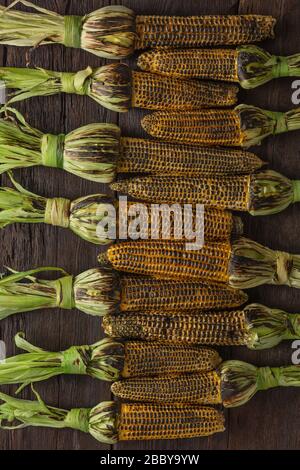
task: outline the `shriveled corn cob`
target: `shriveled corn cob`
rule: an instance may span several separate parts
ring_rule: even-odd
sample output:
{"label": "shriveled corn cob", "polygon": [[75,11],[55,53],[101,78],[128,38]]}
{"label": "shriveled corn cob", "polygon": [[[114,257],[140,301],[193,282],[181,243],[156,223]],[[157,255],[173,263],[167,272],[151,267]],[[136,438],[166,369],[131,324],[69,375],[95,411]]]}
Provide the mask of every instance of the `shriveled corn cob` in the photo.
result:
{"label": "shriveled corn cob", "polygon": [[[144,202],[134,202],[128,201],[125,209],[123,205],[119,206],[117,201],[110,201],[118,210],[118,227],[120,232],[121,226],[130,229],[130,223],[135,221],[141,214],[145,214],[145,221],[143,218],[140,224],[139,234],[141,239],[147,239],[151,238],[162,239],[188,239],[200,225],[203,229],[204,239],[215,241],[226,241],[234,237],[243,233],[243,223],[240,217],[233,216],[231,212],[208,207],[203,214],[199,215],[194,207],[191,208],[190,217],[185,216],[181,208],[172,210],[169,206],[160,205],[153,206]],[[169,230],[164,229],[168,221],[170,223]],[[105,203],[104,199],[103,210],[105,210]]]}
{"label": "shriveled corn cob", "polygon": [[113,394],[117,397],[121,399],[136,401],[169,403],[170,402],[196,403],[201,404],[209,404],[213,405],[222,403],[221,393],[220,378],[219,374],[215,371],[201,373],[185,374],[176,377],[172,376],[150,377],[131,379],[115,382],[111,387]]}
{"label": "shriveled corn cob", "polygon": [[68,428],[88,433],[101,443],[114,444],[118,441],[129,440],[169,439],[188,438],[205,436],[224,431],[224,416],[222,412],[212,407],[175,403],[170,405],[166,404],[122,403],[109,401],[100,403],[93,408],[79,408],[67,410],[52,407],[45,404],[39,395],[35,392],[37,400],[33,401],[16,399],[0,392],[0,400],[4,403],[0,404],[0,429],[16,429],[15,422],[17,427],[32,426],[39,426],[59,429]]}
{"label": "shriveled corn cob", "polygon": [[136,313],[131,313],[115,315],[108,315],[103,318],[103,326],[106,333],[118,338],[128,338],[176,344],[182,343],[227,346],[245,345],[250,349],[259,350],[274,347],[284,340],[300,339],[300,321],[299,314],[290,314],[278,309],[271,309],[261,304],[251,304],[240,310],[221,312],[205,312],[200,310],[173,312],[168,312],[164,310]]}
{"label": "shriveled corn cob", "polygon": [[[223,176],[213,176],[197,178],[180,176],[154,176],[140,177],[123,180],[111,184],[112,189],[122,192],[146,201],[154,201],[158,203],[177,203],[181,201],[193,204],[202,204],[220,209],[229,209],[239,211],[247,211],[252,215],[267,215],[280,212],[293,203],[300,201],[300,180],[290,180],[284,176],[271,170],[261,172],[245,175]],[[204,212],[204,221],[211,218],[210,213]]]}
{"label": "shriveled corn cob", "polygon": [[116,125],[104,123],[94,123],[79,128],[67,134],[45,134],[29,125],[17,110],[10,108],[5,108],[5,114],[1,112],[0,125],[0,174],[11,169],[41,165],[49,167],[60,168],[91,181],[108,183],[114,180],[117,173],[139,173],[191,175],[212,174],[216,175],[247,173],[254,171],[261,167],[263,163],[257,156],[249,152],[231,149],[172,144],[152,140],[124,137],[120,138],[120,129]]}
{"label": "shriveled corn cob", "polygon": [[296,108],[285,113],[265,110],[249,105],[242,104],[230,110],[221,110],[213,109],[185,112],[179,114],[171,111],[162,111],[150,114],[146,116],[142,119],[142,125],[146,132],[155,137],[168,141],[188,144],[238,146],[247,147],[258,144],[265,138],[269,136],[284,133],[290,131],[300,129],[300,108]]}
{"label": "shriveled corn cob", "polygon": [[136,49],[142,49],[152,47],[194,47],[206,45],[235,44],[249,43],[263,40],[269,37],[274,37],[275,18],[270,16],[254,15],[216,15],[181,17],[177,16],[144,16],[136,15],[131,9],[121,6],[109,6],[101,8],[82,17],[78,16],[63,16],[23,0],[18,1],[37,12],[33,13],[11,10],[16,2],[12,3],[8,8],[0,7],[0,43],[22,46],[33,46],[51,43],[61,43],[68,47],[81,48],[102,57],[115,58],[123,58],[128,56]]}
{"label": "shriveled corn cob", "polygon": [[84,70],[72,73],[66,72],[59,72],[42,69],[37,69],[6,67],[0,67],[0,78],[3,87],[16,90],[11,93],[7,104],[16,102],[36,96],[54,95],[60,93],[76,94],[89,96],[99,104],[109,109],[119,112],[126,112],[132,107],[138,107],[155,110],[159,109],[182,110],[190,110],[212,106],[229,106],[235,104],[237,100],[238,87],[231,84],[220,84],[212,82],[204,82],[189,80],[185,81],[170,77],[165,77],[154,74],[133,71],[125,64],[115,63],[92,69],[90,66]]}
{"label": "shriveled corn cob", "polygon": [[150,275],[159,279],[192,279],[222,282],[239,289],[249,288],[264,284],[286,285],[298,288],[300,287],[300,256],[280,251],[272,250],[249,239],[241,238],[231,243],[220,243],[208,242],[204,244],[203,248],[197,250],[187,249],[185,242],[167,241],[139,241],[119,243],[109,247],[106,253],[101,253],[98,258],[99,262],[108,264],[121,271]]}
{"label": "shriveled corn cob", "polygon": [[138,66],[143,70],[151,72],[179,78],[202,78],[238,82],[243,88],[247,89],[254,88],[267,82],[274,78],[300,75],[300,54],[285,57],[273,55],[262,49],[253,45],[244,45],[234,49],[206,49],[174,50],[163,50],[159,49],[146,52],[140,55],[138,59]]}
{"label": "shriveled corn cob", "polygon": [[300,387],[300,365],[276,367],[257,367],[248,363],[236,360],[230,360],[222,363],[216,372],[209,372],[151,378],[142,378],[130,379],[114,383],[112,389],[115,395],[125,399],[139,396],[139,400],[158,402],[175,402],[213,404],[222,404],[226,407],[236,407],[246,403],[259,391],[280,387]]}
{"label": "shriveled corn cob", "polygon": [[111,337],[120,338],[138,339],[148,341],[161,341],[172,344],[175,343],[215,345],[225,346],[230,345],[244,345],[249,337],[249,333],[245,323],[245,316],[243,311],[223,312],[209,312],[193,311],[167,312],[161,309],[161,311],[145,313],[135,313],[131,312],[113,315],[104,315],[102,322],[105,333]]}
{"label": "shriveled corn cob", "polygon": [[259,157],[252,153],[237,149],[233,149],[187,145],[182,145],[165,142],[135,138],[122,137],[121,142],[120,157],[117,162],[117,173],[146,173],[166,175],[186,175],[190,176],[209,175],[226,175],[250,173],[260,168],[264,163]]}
{"label": "shriveled corn cob", "polygon": [[[120,277],[120,297],[119,310],[129,312],[138,311],[164,311],[180,312],[183,310],[188,310],[199,309],[204,310],[234,308],[246,303],[248,297],[246,293],[240,290],[234,289],[221,283],[217,284],[182,280],[178,281],[174,280],[165,280],[150,278],[142,276],[133,276],[128,275]],[[111,290],[107,287],[107,301],[103,300],[103,304],[107,306],[108,311],[113,312],[113,301],[110,295]]]}
{"label": "shriveled corn cob", "polygon": [[129,377],[200,371],[209,371],[214,369],[221,361],[218,353],[213,350],[206,348],[186,346],[174,346],[158,343],[132,342],[120,343],[108,338],[103,339],[92,345],[78,346],[73,346],[64,351],[58,352],[48,352],[25,341],[24,334],[20,333],[15,336],[15,345],[27,352],[14,357],[10,357],[0,364],[0,384],[20,384],[19,391],[29,384],[41,381],[64,374],[81,375],[87,375],[100,380],[112,381],[124,377]]}

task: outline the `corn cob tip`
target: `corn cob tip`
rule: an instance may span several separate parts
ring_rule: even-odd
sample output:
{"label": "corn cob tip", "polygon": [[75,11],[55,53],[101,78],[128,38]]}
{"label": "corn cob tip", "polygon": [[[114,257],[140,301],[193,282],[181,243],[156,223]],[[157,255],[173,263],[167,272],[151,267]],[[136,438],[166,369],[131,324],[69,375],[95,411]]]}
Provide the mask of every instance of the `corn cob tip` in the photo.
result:
{"label": "corn cob tip", "polygon": [[235,236],[239,236],[243,234],[244,232],[244,224],[241,218],[237,216],[233,216],[232,221],[233,226],[232,229],[232,235]]}
{"label": "corn cob tip", "polygon": [[141,123],[142,128],[150,135],[155,135],[155,129],[158,125],[159,126],[160,121],[159,116],[160,112],[159,111],[151,114],[149,114],[147,115],[142,118]]}
{"label": "corn cob tip", "polygon": [[123,181],[116,181],[110,184],[110,188],[114,191],[121,192],[126,192],[126,180],[121,180]]}

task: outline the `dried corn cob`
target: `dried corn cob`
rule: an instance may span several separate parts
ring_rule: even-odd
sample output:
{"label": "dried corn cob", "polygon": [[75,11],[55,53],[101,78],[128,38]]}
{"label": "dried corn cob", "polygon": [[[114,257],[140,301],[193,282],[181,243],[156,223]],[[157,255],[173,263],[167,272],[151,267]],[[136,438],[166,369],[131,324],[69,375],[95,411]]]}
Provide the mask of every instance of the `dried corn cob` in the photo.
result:
{"label": "dried corn cob", "polygon": [[205,16],[183,17],[141,16],[136,17],[136,30],[138,38],[135,45],[136,49],[141,49],[157,47],[195,47],[207,45],[236,44],[250,43],[260,41],[267,37],[273,36],[273,29],[275,25],[274,18],[265,16],[255,15],[226,16],[216,15],[209,15]]}
{"label": "dried corn cob", "polygon": [[121,271],[150,275],[159,279],[186,279],[203,280],[226,283],[235,288],[243,289],[265,284],[285,285],[300,288],[300,256],[284,252],[272,250],[246,238],[241,238],[231,243],[220,243],[208,242],[204,244],[203,248],[197,250],[187,249],[185,242],[167,241],[137,241],[120,243],[109,247],[106,253],[101,253],[98,258],[100,263],[105,263]]}
{"label": "dried corn cob", "polygon": [[20,400],[1,393],[0,400],[4,403],[0,404],[0,429],[17,429],[14,425],[16,421],[17,427],[32,426],[40,426],[60,429],[69,428],[88,433],[98,441],[108,444],[113,444],[120,440],[171,439],[186,438],[205,436],[224,431],[224,416],[222,412],[211,407],[175,403],[171,405],[159,404],[127,403],[103,402],[92,408],[81,408],[65,410],[48,406],[44,403],[39,395],[35,392],[37,401]]}
{"label": "dried corn cob", "polygon": [[[185,17],[167,16],[136,16],[131,9],[121,6],[109,6],[101,8],[82,17],[78,16],[63,16],[33,4],[25,0],[20,0],[12,3],[8,8],[0,7],[0,43],[22,46],[34,46],[51,43],[61,43],[68,47],[81,48],[102,57],[115,58],[123,58],[131,54],[134,50],[152,47],[194,47],[206,45],[237,44],[249,43],[263,40],[269,37],[274,37],[274,28],[276,20],[270,16],[254,15],[214,15]],[[11,10],[16,3],[20,3],[37,11],[33,13]]]}
{"label": "dried corn cob", "polygon": [[120,157],[117,163],[117,173],[146,173],[166,175],[188,175],[189,177],[203,175],[218,175],[250,173],[260,168],[264,163],[255,154],[238,149],[232,149],[186,145],[180,145],[171,143],[135,138],[121,137],[121,150]]}
{"label": "dried corn cob", "polygon": [[148,341],[160,341],[172,344],[193,344],[218,345],[222,346],[233,345],[244,345],[250,336],[246,326],[244,311],[222,312],[213,313],[209,312],[193,311],[167,312],[163,310],[158,312],[140,313],[125,313],[113,315],[104,315],[102,325],[106,334],[112,337],[119,338],[123,338],[136,339]]}
{"label": "dried corn cob", "polygon": [[99,104],[114,111],[121,112],[126,112],[132,107],[139,107],[150,109],[190,110],[212,106],[229,106],[236,103],[238,89],[235,85],[187,80],[183,80],[146,73],[133,71],[125,64],[115,63],[92,69],[88,67],[84,70],[72,73],[66,72],[57,72],[39,68],[35,69],[7,67],[0,67],[0,88],[13,89],[8,98],[8,104],[36,96],[54,95],[60,93],[76,94],[89,96]]}
{"label": "dried corn cob", "polygon": [[[119,232],[125,228],[126,232],[130,233],[130,224],[136,222],[140,216],[139,233],[139,239],[176,239],[189,240],[196,229],[203,228],[203,235],[205,240],[218,241],[226,241],[234,237],[243,233],[243,223],[240,217],[233,216],[231,212],[212,208],[205,209],[205,212],[197,213],[195,206],[190,208],[190,216],[186,215],[180,205],[175,207],[167,205],[152,204],[141,202],[127,202],[126,207],[122,203],[119,207],[118,202],[110,201],[118,210],[118,219],[117,223]],[[111,220],[111,225],[114,225],[115,221]],[[169,221],[169,225],[168,229],[165,228]],[[103,212],[105,209],[105,202],[103,205]],[[104,234],[101,239],[106,239]],[[141,218],[145,213],[145,219]]]}
{"label": "dried corn cob", "polygon": [[113,315],[108,315],[103,318],[103,326],[106,333],[118,338],[127,338],[176,344],[182,343],[191,344],[199,344],[225,346],[233,346],[244,345],[251,349],[258,350],[272,348],[284,340],[300,339],[300,319],[299,314],[290,314],[278,309],[273,309],[257,304],[250,304],[242,310],[223,312],[205,312],[200,310],[190,311],[170,312],[163,310],[138,313],[132,313]]}
{"label": "dried corn cob", "polygon": [[130,379],[114,383],[111,388],[115,395],[125,399],[138,397],[142,400],[156,402],[175,402],[211,404],[222,404],[226,407],[233,407],[240,406],[248,402],[257,392],[279,387],[300,387],[300,365],[277,367],[257,367],[248,363],[236,360],[230,360],[222,363],[216,372],[209,372],[159,377]]}
{"label": "dried corn cob", "polygon": [[168,141],[189,144],[237,146],[247,147],[258,144],[265,138],[269,136],[296,130],[300,128],[300,108],[296,108],[285,113],[265,110],[249,105],[242,104],[231,110],[222,110],[212,109],[199,111],[183,112],[179,114],[171,111],[161,111],[145,116],[142,120],[142,125],[146,132],[155,137]]}
{"label": "dried corn cob", "polygon": [[17,110],[10,108],[5,108],[6,116],[3,112],[0,121],[0,173],[16,168],[29,167],[37,165],[60,168],[91,181],[108,183],[114,180],[116,173],[130,172],[161,174],[185,174],[197,176],[204,174],[211,174],[218,175],[229,174],[250,173],[261,167],[263,163],[257,156],[249,152],[237,150],[208,147],[208,148],[165,143],[152,140],[139,139],[124,137],[120,139],[120,129],[116,125],[104,123],[96,123],[81,127],[67,134],[45,134],[29,125]]}
{"label": "dried corn cob", "polygon": [[[120,302],[119,307],[121,311],[150,311],[157,310],[179,312],[183,310],[190,310],[198,308],[202,310],[207,310],[216,308],[223,309],[236,307],[243,304],[247,301],[247,294],[240,290],[233,289],[222,284],[218,284],[189,281],[161,280],[144,277],[127,275],[120,278]],[[111,289],[107,288],[107,308],[114,305],[109,294]],[[110,312],[114,311],[111,307]],[[102,301],[105,306],[106,302]]]}
{"label": "dried corn cob", "polygon": [[[268,170],[250,175],[221,176],[196,178],[180,176],[155,176],[139,177],[120,181],[111,184],[111,188],[139,199],[161,203],[177,203],[181,201],[193,204],[202,204],[220,209],[229,209],[239,211],[247,211],[252,215],[268,215],[280,212],[293,203],[300,201],[300,180],[290,180],[284,176],[274,171]],[[212,216],[208,212],[206,215],[208,219]]]}
{"label": "dried corn cob", "polygon": [[26,341],[23,333],[18,333],[15,337],[16,346],[28,352],[12,357],[6,358],[4,362],[0,363],[0,384],[21,384],[17,393],[29,384],[45,380],[62,374],[87,375],[100,380],[112,381],[124,377],[129,377],[200,371],[211,371],[222,361],[216,351],[206,348],[183,346],[173,346],[156,343],[133,342],[119,343],[108,338],[99,341],[93,345],[73,346],[64,351],[58,352],[49,352],[33,345]]}
{"label": "dried corn cob", "polygon": [[147,377],[131,379],[116,382],[110,387],[113,393],[117,398],[133,401],[170,403],[171,402],[193,403],[204,404],[222,404],[220,376],[215,370],[210,372],[198,373],[177,376]]}
{"label": "dried corn cob", "polygon": [[143,70],[164,75],[180,78],[200,78],[238,82],[244,89],[251,89],[268,82],[274,78],[292,76],[296,77],[300,75],[300,54],[285,57],[272,55],[259,47],[252,45],[241,46],[234,50],[230,49],[201,49],[179,50],[162,50],[160,49],[146,52],[140,55],[138,59],[138,66]]}

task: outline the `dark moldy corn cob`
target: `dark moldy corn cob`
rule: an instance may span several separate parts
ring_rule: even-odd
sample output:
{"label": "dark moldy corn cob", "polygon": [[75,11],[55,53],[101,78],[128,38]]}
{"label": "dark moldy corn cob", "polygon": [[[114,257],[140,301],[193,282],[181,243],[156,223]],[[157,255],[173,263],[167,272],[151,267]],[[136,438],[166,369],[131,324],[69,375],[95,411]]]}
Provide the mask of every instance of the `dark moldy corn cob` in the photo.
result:
{"label": "dark moldy corn cob", "polygon": [[174,402],[206,404],[214,405],[222,403],[221,392],[221,382],[219,374],[215,371],[177,376],[176,378],[171,376],[155,377],[146,377],[115,382],[111,387],[113,394],[119,398],[132,401],[157,402],[161,402],[165,403]]}
{"label": "dark moldy corn cob", "polygon": [[215,408],[181,403],[163,404],[154,403],[150,404],[144,403],[122,403],[109,401],[100,403],[93,408],[81,408],[66,410],[52,407],[45,404],[35,391],[38,400],[34,401],[17,399],[1,393],[0,400],[4,403],[0,404],[0,427],[4,429],[15,429],[16,422],[19,427],[28,426],[38,426],[58,428],[69,428],[88,433],[101,443],[114,444],[119,441],[128,440],[173,439],[207,436],[215,433],[224,431],[224,414]]}
{"label": "dark moldy corn cob", "polygon": [[252,172],[260,168],[263,164],[259,157],[252,153],[237,149],[233,149],[187,145],[182,145],[138,138],[121,137],[121,143],[120,156],[117,162],[117,173],[146,173],[166,175],[186,175],[190,176],[209,175],[243,174]]}
{"label": "dark moldy corn cob", "polygon": [[292,254],[286,252],[273,250],[249,239],[240,238],[229,243],[206,242],[201,249],[187,249],[186,242],[164,241],[132,241],[115,244],[107,249],[106,253],[101,253],[98,258],[99,262],[121,271],[149,275],[158,279],[193,280],[201,280],[217,282],[222,282],[234,288],[242,289],[249,288],[264,284],[285,285],[300,288],[300,255]]}
{"label": "dark moldy corn cob", "polygon": [[142,49],[158,47],[195,47],[207,45],[221,45],[240,44],[260,41],[268,37],[273,36],[273,30],[276,20],[271,17],[256,15],[230,15],[226,16],[218,15],[207,15],[203,16],[180,17],[172,16],[136,16],[136,25],[137,39],[135,45],[135,49]]}
{"label": "dark moldy corn cob", "polygon": [[103,317],[102,323],[105,333],[111,337],[120,338],[128,338],[132,340],[137,339],[147,341],[161,341],[172,344],[181,344],[194,345],[199,344],[224,346],[231,345],[243,345],[247,342],[249,335],[245,320],[245,315],[243,311],[221,312],[204,312],[200,310],[194,311],[167,312],[163,310],[145,313],[141,312],[136,313],[129,312],[113,315],[107,315]]}
{"label": "dark moldy corn cob", "polygon": [[142,120],[142,126],[151,136],[167,141],[179,143],[198,145],[217,145],[247,147],[258,144],[265,138],[269,136],[284,133],[290,131],[300,129],[300,108],[296,108],[285,113],[265,110],[249,105],[242,104],[232,109],[224,109],[220,110],[214,109],[177,113],[170,111],[161,111],[147,115]]}
{"label": "dark moldy corn cob", "polygon": [[[179,312],[186,310],[192,310],[198,308],[202,310],[234,308],[246,303],[247,299],[247,294],[240,290],[230,288],[221,284],[198,282],[192,281],[160,280],[143,276],[131,276],[127,275],[120,277],[120,298],[119,309],[124,312],[155,311],[166,311]],[[108,294],[107,303],[113,307],[114,302],[110,303]]]}
{"label": "dark moldy corn cob", "polygon": [[272,348],[284,340],[300,339],[300,320],[298,314],[290,314],[278,309],[271,309],[261,304],[249,304],[242,310],[222,311],[210,311],[206,312],[202,310],[170,312],[163,310],[158,311],[112,315],[104,316],[103,323],[105,331],[114,337],[137,339],[147,341],[158,341],[173,344],[199,344],[223,346],[245,346],[250,349],[257,350]]}
{"label": "dark moldy corn cob", "polygon": [[10,8],[0,7],[0,43],[21,46],[35,47],[40,44],[61,43],[68,47],[80,48],[102,57],[111,58],[123,58],[133,53],[135,49],[140,49],[156,47],[195,47],[209,45],[253,43],[274,36],[274,28],[276,20],[270,16],[256,15],[212,15],[183,17],[177,16],[136,15],[133,10],[119,5],[108,6],[96,10],[81,17],[72,15],[63,16],[26,1],[26,7],[30,7],[36,12],[17,11]]}
{"label": "dark moldy corn cob", "polygon": [[[200,178],[183,176],[166,176],[156,175],[127,179],[111,184],[112,189],[128,194],[133,197],[147,201],[154,201],[159,204],[164,203],[171,204],[180,201],[192,204],[202,204],[209,207],[239,211],[246,211],[253,215],[267,215],[277,213],[285,209],[291,204],[300,201],[300,184],[298,180],[291,180],[273,170],[267,170],[261,172],[245,175],[204,176]],[[214,215],[204,210],[204,223],[207,218],[207,224],[211,221],[214,227]]]}
{"label": "dark moldy corn cob", "polygon": [[140,55],[138,59],[138,66],[143,70],[168,76],[173,76],[179,78],[199,78],[230,81],[239,83],[242,87],[247,89],[254,88],[278,77],[295,76],[299,76],[300,72],[300,54],[287,57],[272,55],[266,51],[254,45],[248,45],[246,46],[241,46],[236,49],[213,49],[165,50],[159,49],[146,52]]}

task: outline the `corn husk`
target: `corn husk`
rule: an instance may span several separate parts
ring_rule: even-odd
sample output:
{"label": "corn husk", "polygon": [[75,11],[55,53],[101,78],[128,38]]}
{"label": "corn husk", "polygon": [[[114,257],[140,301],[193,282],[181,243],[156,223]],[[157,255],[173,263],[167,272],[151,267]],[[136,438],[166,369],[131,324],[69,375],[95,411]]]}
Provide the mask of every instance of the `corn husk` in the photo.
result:
{"label": "corn husk", "polygon": [[[99,9],[84,16],[63,16],[24,0],[17,0],[10,4],[8,8],[0,7],[0,43],[19,46],[36,47],[44,44],[59,43],[69,47],[80,48],[101,57],[117,59],[124,58],[131,54],[134,50],[135,35],[135,15],[133,11],[123,6],[109,6]],[[12,9],[17,3],[34,10],[34,12],[20,11]]]}
{"label": "corn husk", "polygon": [[0,173],[17,168],[33,167],[39,165],[61,168],[68,172],[91,181],[106,183],[114,180],[120,148],[120,129],[115,124],[95,123],[78,128],[66,135],[62,134],[57,135],[45,134],[30,126],[19,112],[13,109],[9,109],[10,115],[0,119]]}
{"label": "corn husk", "polygon": [[46,427],[58,429],[70,428],[91,434],[98,441],[109,444],[114,444],[117,440],[117,423],[118,407],[116,403],[110,401],[100,403],[93,408],[76,408],[69,410],[59,409],[45,404],[37,392],[33,389],[36,399],[35,401],[18,399],[0,392],[0,399],[2,402],[0,406],[0,428],[6,430],[22,429],[29,426],[40,427]]}
{"label": "corn husk", "polygon": [[[108,231],[108,224],[104,226],[100,233],[98,229],[98,225],[107,215],[108,204],[111,207],[111,200],[104,195],[100,194],[95,194],[81,197],[73,201],[63,198],[47,198],[37,195],[26,190],[9,175],[14,188],[8,187],[0,187],[0,228],[4,228],[10,224],[19,222],[26,223],[44,223],[69,229],[81,238],[95,244],[106,244],[111,242],[111,238],[106,237],[106,226]],[[110,218],[111,227],[115,218]]]}
{"label": "corn husk", "polygon": [[250,304],[243,309],[246,331],[247,329],[247,337],[246,346],[250,349],[259,350],[273,348],[285,340],[300,339],[300,319],[298,314],[290,314],[278,309],[272,309],[260,304]]}
{"label": "corn husk", "polygon": [[300,365],[276,367],[257,367],[251,364],[242,361],[234,360],[230,360],[222,363],[219,368],[221,379],[221,389],[223,405],[228,408],[240,406],[248,402],[257,392],[279,387],[300,387]]}
{"label": "corn husk", "polygon": [[21,384],[18,389],[17,393],[29,384],[49,379],[62,374],[87,375],[94,378],[102,380],[110,381],[118,379],[123,369],[124,361],[124,344],[105,338],[90,346],[73,346],[64,351],[58,352],[50,352],[29,343],[25,338],[24,333],[18,333],[15,337],[15,343],[17,347],[28,352],[16,356],[7,358],[0,363],[0,384]]}
{"label": "corn husk", "polygon": [[[14,314],[48,308],[58,308],[69,309],[76,308],[82,312],[96,316],[100,316],[113,311],[118,307],[120,297],[118,276],[109,270],[94,268],[96,269],[90,269],[74,277],[70,275],[60,268],[44,267],[21,272],[13,271],[0,279],[0,320]],[[39,274],[50,274],[52,271],[63,275],[55,280],[46,280],[36,276]]]}
{"label": "corn husk", "polygon": [[122,112],[128,111],[131,106],[131,86],[132,74],[130,69],[126,64],[115,63],[93,69],[89,67],[78,72],[57,72],[38,68],[32,69],[28,68],[6,67],[0,67],[0,91],[6,91],[8,88],[16,90],[7,94],[7,104],[18,102],[36,96],[46,96],[58,94],[63,92],[68,93],[88,96],[101,105],[113,111]]}

